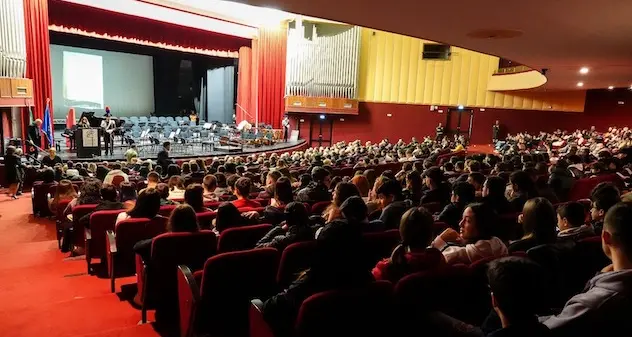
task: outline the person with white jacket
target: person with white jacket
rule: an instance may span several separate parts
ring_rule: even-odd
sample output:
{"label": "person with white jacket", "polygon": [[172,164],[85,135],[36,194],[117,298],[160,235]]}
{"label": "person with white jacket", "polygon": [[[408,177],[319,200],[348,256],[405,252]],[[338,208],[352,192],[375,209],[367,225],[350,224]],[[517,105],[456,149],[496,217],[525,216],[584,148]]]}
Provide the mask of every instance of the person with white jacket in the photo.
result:
{"label": "person with white jacket", "polygon": [[462,218],[459,224],[460,230],[460,234],[451,228],[445,230],[433,240],[431,246],[440,250],[443,254],[448,264],[455,264],[460,263],[469,264],[483,258],[492,257],[499,257],[507,255],[508,251],[503,241],[494,235],[497,217],[496,212],[488,205],[480,203],[475,203],[467,206],[464,211]]}

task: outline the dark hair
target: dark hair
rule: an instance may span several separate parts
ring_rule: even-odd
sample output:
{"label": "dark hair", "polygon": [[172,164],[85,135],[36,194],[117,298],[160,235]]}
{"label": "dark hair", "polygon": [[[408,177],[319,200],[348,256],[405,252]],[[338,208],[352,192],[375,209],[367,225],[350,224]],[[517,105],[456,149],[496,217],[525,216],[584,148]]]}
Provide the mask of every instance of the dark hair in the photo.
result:
{"label": "dark hair", "polygon": [[278,170],[271,170],[273,171],[269,171],[266,176],[266,181],[267,179],[267,178],[271,178],[274,186],[274,184],[278,179],[282,177],[282,173]]}
{"label": "dark hair", "polygon": [[528,173],[524,171],[514,171],[510,176],[510,182],[514,187],[514,191],[526,194],[527,198],[531,198],[537,196],[537,193],[535,189],[535,184]]}
{"label": "dark hair", "polygon": [[397,181],[390,179],[386,179],[379,187],[376,192],[377,194],[381,194],[387,196],[394,196],[396,200],[397,198],[401,196],[402,192],[402,190],[401,186]]}
{"label": "dark hair", "polygon": [[462,205],[466,205],[474,201],[476,197],[476,192],[474,186],[466,182],[456,182],[452,188],[452,193],[459,198],[458,204]]}
{"label": "dark hair", "polygon": [[454,171],[454,164],[450,162],[445,162],[447,163],[444,163],[443,167],[444,171]]}
{"label": "dark hair", "polygon": [[232,175],[227,178],[227,186],[231,188],[234,192],[235,188],[235,185],[237,181],[240,177],[237,175]]}
{"label": "dark hair", "polygon": [[475,242],[479,240],[488,240],[495,236],[497,231],[497,227],[496,226],[498,217],[494,209],[490,205],[482,203],[472,203],[467,206],[467,208],[470,208],[474,214],[474,218],[478,234],[478,237],[470,241]]}
{"label": "dark hair", "polygon": [[628,203],[619,203],[610,208],[606,214],[604,221],[604,230],[612,234],[613,238],[620,243],[622,249],[628,259],[632,259],[632,226],[629,225],[632,223],[632,206]]}
{"label": "dark hair", "polygon": [[235,191],[242,197],[248,200],[252,185],[251,179],[243,177],[238,179],[235,183]]}
{"label": "dark hair", "polygon": [[217,180],[217,186],[220,188],[225,188],[227,187],[227,183],[226,176],[222,173],[216,173],[215,176]]}
{"label": "dark hair", "polygon": [[165,141],[164,143],[163,141],[163,148],[169,147],[171,144],[169,141]]}
{"label": "dark hair", "polygon": [[190,164],[187,162],[183,162],[181,166],[181,173],[183,174],[187,174],[191,173],[191,171]]}
{"label": "dark hair", "polygon": [[523,207],[523,221],[522,225],[524,236],[532,235],[539,244],[552,243],[556,241],[556,234],[555,230],[557,222],[557,219],[555,211],[551,203],[547,199],[539,197],[528,200]]}
{"label": "dark hair", "polygon": [[175,164],[170,164],[167,168],[167,170],[166,175],[169,177],[176,176],[180,176],[181,172],[181,169]]}
{"label": "dark hair", "polygon": [[157,190],[153,188],[147,188],[142,190],[138,197],[134,206],[131,210],[127,211],[127,214],[132,218],[154,218],[158,214],[160,207],[160,196]]}
{"label": "dark hair", "polygon": [[400,234],[402,241],[402,245],[411,248],[424,248],[429,246],[433,238],[432,236],[433,232],[432,232],[434,220],[432,215],[425,207],[415,207],[417,208],[412,208],[406,211],[402,216],[399,227]]}
{"label": "dark hair", "polygon": [[185,191],[184,195],[184,199],[186,203],[190,205],[196,212],[200,212],[204,211],[204,202],[203,198],[204,192],[202,185],[195,183],[188,186]]}
{"label": "dark hair", "polygon": [[78,204],[98,204],[101,200],[101,196],[100,191],[102,185],[100,181],[96,180],[89,180],[82,185],[80,189],[80,194],[78,197]]}
{"label": "dark hair", "polygon": [[304,173],[306,174],[301,174],[299,178],[300,182],[300,189],[307,187],[311,182],[312,180],[311,175]]}
{"label": "dark hair", "polygon": [[357,187],[353,183],[347,182],[341,182],[336,185],[335,191],[335,196],[333,200],[333,204],[338,207],[340,207],[344,201],[353,196],[360,196],[360,193]]}
{"label": "dark hair", "polygon": [[421,196],[422,191],[423,187],[423,182],[421,178],[421,174],[417,171],[411,171],[407,173],[406,178],[406,186],[414,196]]}
{"label": "dark hair", "polygon": [[502,199],[500,198],[506,199],[505,195],[506,183],[504,179],[498,176],[491,176],[486,179],[484,185],[488,190],[488,197],[491,199]]}
{"label": "dark hair", "polygon": [[374,184],[377,177],[374,169],[368,169],[364,171],[364,175],[367,179],[369,183],[370,188],[372,188]]}
{"label": "dark hair", "polygon": [[485,181],[485,177],[482,173],[478,172],[473,172],[469,174],[469,178],[470,178],[475,182],[481,185],[481,186],[483,185]]}
{"label": "dark hair", "polygon": [[470,172],[474,173],[475,172],[480,172],[481,168],[481,163],[478,161],[474,160],[470,162],[469,168]]}
{"label": "dark hair", "polygon": [[368,213],[368,208],[363,199],[359,196],[351,196],[344,201],[339,207],[340,211],[344,218],[351,222],[361,222],[367,219]]}
{"label": "dark hair", "polygon": [[274,198],[283,203],[284,204],[288,204],[292,202],[294,198],[293,195],[292,186],[290,180],[286,177],[281,177],[276,180],[274,187]]}
{"label": "dark hair", "polygon": [[128,182],[122,182],[120,185],[120,201],[123,202],[137,199],[137,195],[136,188],[135,184]]}
{"label": "dark hair", "polygon": [[162,200],[163,199],[167,199],[169,196],[169,186],[165,183],[158,183],[156,186],[156,190],[157,190]]}
{"label": "dark hair", "polygon": [[215,228],[220,233],[224,230],[233,227],[238,227],[242,225],[244,221],[239,211],[236,206],[229,202],[224,202],[218,207],[217,212]]}
{"label": "dark hair", "polygon": [[586,217],[586,210],[584,206],[578,202],[574,201],[572,202],[564,203],[557,208],[557,213],[562,219],[566,218],[570,227],[579,227],[583,225],[585,221]]}
{"label": "dark hair", "polygon": [[428,177],[433,183],[437,185],[441,183],[444,179],[444,177],[443,173],[439,167],[434,166],[429,168],[423,173],[424,177]]}
{"label": "dark hair", "polygon": [[101,198],[105,201],[116,202],[118,198],[118,195],[117,190],[115,186],[110,184],[104,184],[101,189],[100,194],[101,194]]}
{"label": "dark hair", "polygon": [[174,188],[183,189],[184,189],[184,181],[181,176],[177,175],[173,176],[171,176],[168,181],[169,188],[170,190],[174,190]]}
{"label": "dark hair", "polygon": [[199,171],[200,169],[197,163],[192,163],[188,164],[190,165],[190,171],[193,173],[195,173]]}
{"label": "dark hair", "polygon": [[312,178],[312,180],[318,183],[323,183],[326,177],[330,175],[329,171],[321,167],[314,167],[311,174]]}
{"label": "dark hair", "polygon": [[309,213],[306,208],[304,204],[300,202],[291,202],[285,207],[284,212],[286,222],[289,227],[298,226],[309,226]]}
{"label": "dark hair", "polygon": [[236,168],[236,164],[232,163],[227,163],[223,166],[225,167],[225,172],[229,174],[236,174],[237,172]]}
{"label": "dark hair", "polygon": [[195,210],[189,205],[185,204],[182,204],[177,206],[172,212],[168,220],[166,228],[168,232],[197,232],[199,229],[198,222]]}
{"label": "dark hair", "polygon": [[591,196],[590,198],[592,202],[594,207],[598,210],[602,210],[606,212],[613,206],[619,202],[620,202],[620,193],[618,189],[611,183],[607,182],[602,182],[597,185],[591,192]]}
{"label": "dark hair", "polygon": [[520,321],[528,321],[528,319],[535,317],[542,299],[542,295],[545,291],[544,277],[542,269],[538,264],[526,258],[520,257],[504,257],[490,262],[487,271],[487,276],[490,288],[494,296],[496,304],[502,313],[508,320],[513,322]]}

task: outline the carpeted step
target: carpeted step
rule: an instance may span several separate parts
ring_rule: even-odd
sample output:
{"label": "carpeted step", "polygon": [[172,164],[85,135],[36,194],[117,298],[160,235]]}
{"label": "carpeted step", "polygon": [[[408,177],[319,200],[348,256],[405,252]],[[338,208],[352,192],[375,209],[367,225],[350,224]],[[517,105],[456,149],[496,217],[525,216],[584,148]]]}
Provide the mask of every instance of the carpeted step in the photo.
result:
{"label": "carpeted step", "polygon": [[151,324],[143,324],[130,327],[121,328],[101,331],[99,332],[82,335],[76,337],[155,337],[161,335],[157,332],[156,332]]}

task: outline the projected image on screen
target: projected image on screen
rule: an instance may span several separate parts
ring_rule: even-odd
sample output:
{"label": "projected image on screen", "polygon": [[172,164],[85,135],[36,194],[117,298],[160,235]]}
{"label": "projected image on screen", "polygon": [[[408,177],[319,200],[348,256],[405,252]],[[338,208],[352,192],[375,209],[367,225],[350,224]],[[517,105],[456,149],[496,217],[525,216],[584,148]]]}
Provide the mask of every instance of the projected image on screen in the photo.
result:
{"label": "projected image on screen", "polygon": [[103,65],[102,56],[65,51],[63,53],[63,92],[64,104],[68,107],[75,107],[89,109],[103,109]]}

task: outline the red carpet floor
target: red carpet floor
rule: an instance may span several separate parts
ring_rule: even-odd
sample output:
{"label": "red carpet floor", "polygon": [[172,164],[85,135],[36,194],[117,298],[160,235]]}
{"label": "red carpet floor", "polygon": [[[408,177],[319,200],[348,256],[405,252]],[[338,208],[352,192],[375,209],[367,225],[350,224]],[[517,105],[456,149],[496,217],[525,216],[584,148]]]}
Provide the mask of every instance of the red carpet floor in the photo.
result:
{"label": "red carpet floor", "polygon": [[[151,324],[139,325],[140,311],[132,307],[129,303],[109,291],[109,280],[87,275],[84,257],[70,259],[58,250],[53,220],[32,217],[30,195],[24,195],[21,199],[12,200],[2,193],[0,202],[0,337],[34,337],[99,336],[127,337],[136,336],[141,337],[160,336],[154,330]],[[117,283],[117,291],[120,291],[120,285],[132,283],[136,280],[132,276]]]}

